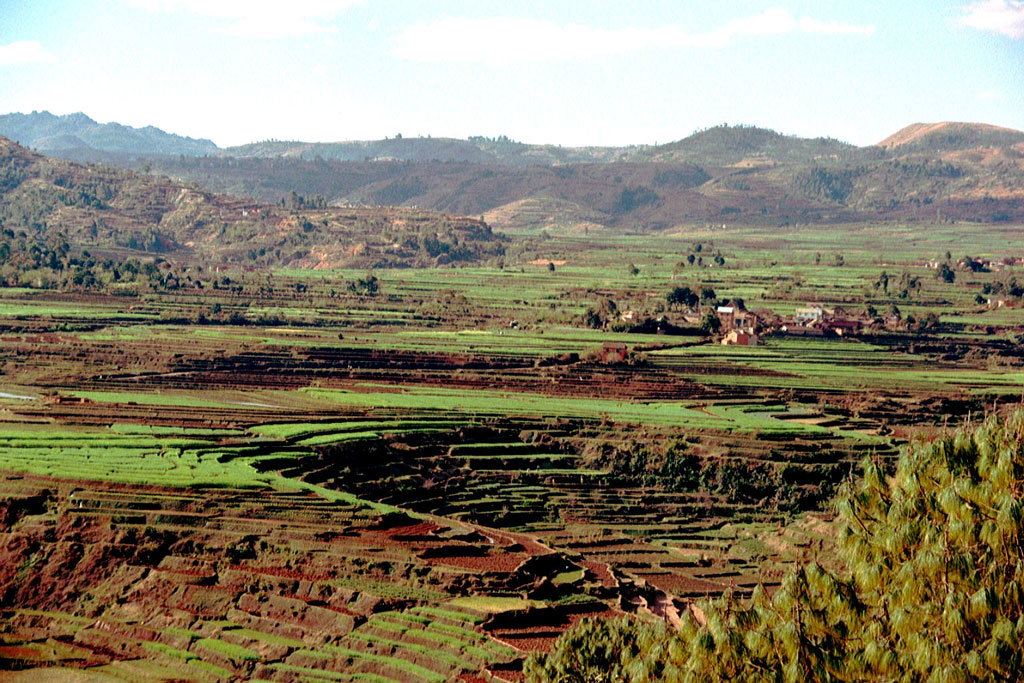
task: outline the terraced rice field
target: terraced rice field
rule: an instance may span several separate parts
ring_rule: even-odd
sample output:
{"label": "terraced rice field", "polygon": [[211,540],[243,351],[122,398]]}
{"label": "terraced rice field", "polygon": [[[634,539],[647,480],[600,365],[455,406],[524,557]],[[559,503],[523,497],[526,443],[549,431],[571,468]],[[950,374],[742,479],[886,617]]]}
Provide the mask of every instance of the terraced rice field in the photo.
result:
{"label": "terraced rice field", "polygon": [[[309,668],[311,676],[335,680],[377,676],[373,680],[447,680],[454,675],[512,659],[515,653],[481,631],[485,614],[452,604],[446,592],[427,588],[453,580],[509,580],[519,562],[506,572],[475,573],[432,561],[427,550],[459,548],[500,555],[503,551],[444,536],[465,537],[467,529],[388,519],[370,508],[329,501],[312,494],[223,488],[179,490],[163,488],[95,485],[87,489],[64,484],[58,491],[39,488],[48,480],[15,478],[2,481],[7,499],[34,503],[4,536],[36,529],[49,531],[37,555],[57,555],[84,544],[87,557],[113,553],[121,559],[113,566],[102,556],[78,564],[74,578],[54,597],[23,588],[21,607],[5,610],[2,635],[6,658],[25,664],[87,665],[97,673],[120,675],[129,670],[174,671],[180,677],[220,678],[240,675],[286,681]],[[56,602],[86,617],[60,611],[31,609],[32,602]],[[152,546],[173,539],[189,539],[178,551],[153,552]],[[55,649],[37,639],[39,632],[70,640]],[[85,595],[74,584],[90,580],[89,571],[104,572]],[[349,587],[362,579],[375,580],[374,594]],[[134,537],[137,548],[126,554],[115,549]],[[424,580],[424,587],[416,592],[414,576]],[[404,567],[405,576],[393,576],[397,567]]]}
{"label": "terraced rice field", "polygon": [[[367,273],[347,271],[232,272],[224,288],[184,291],[63,292],[0,288],[0,675],[36,676],[40,666],[129,680],[263,680],[380,681],[515,680],[524,658],[582,619],[628,613],[671,622],[697,597],[775,586],[788,564],[829,557],[828,497],[864,456],[888,459],[906,438],[926,438],[995,404],[1017,402],[1024,387],[1021,309],[986,309],[975,296],[1017,272],[965,273],[950,287],[919,262],[933,251],[965,247],[956,230],[859,226],[844,245],[796,231],[718,230],[663,237],[528,236],[505,266],[374,271],[382,291],[373,297],[353,293],[346,285]],[[854,339],[770,335],[760,347],[726,347],[703,337],[665,297],[680,284],[787,315],[811,300],[849,308],[898,306],[904,316],[937,313],[939,324],[927,329],[876,329]],[[627,311],[675,322],[677,335],[626,330],[620,315]],[[875,286],[881,270],[919,277],[922,284],[905,298]],[[684,265],[696,241],[723,253],[726,265],[701,268]],[[967,225],[977,253],[1002,254],[1006,243]],[[628,363],[604,363],[599,352],[605,342],[628,345]],[[879,251],[890,230],[918,243]],[[586,328],[586,311],[605,310],[601,329]],[[841,248],[845,266],[821,265]],[[548,258],[566,262],[548,271]]]}

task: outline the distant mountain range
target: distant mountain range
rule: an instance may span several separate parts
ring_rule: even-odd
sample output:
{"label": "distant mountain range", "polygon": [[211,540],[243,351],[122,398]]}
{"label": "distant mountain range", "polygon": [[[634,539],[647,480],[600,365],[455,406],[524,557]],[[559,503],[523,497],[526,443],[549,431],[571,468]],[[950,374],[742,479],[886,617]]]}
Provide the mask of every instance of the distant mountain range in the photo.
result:
{"label": "distant mountain range", "polygon": [[44,111],[27,114],[14,113],[0,116],[0,134],[20,144],[46,154],[82,160],[100,161],[111,155],[200,155],[216,153],[219,149],[212,141],[173,135],[154,127],[135,128],[116,123],[100,124],[81,112],[60,116]]}
{"label": "distant mountain range", "polygon": [[982,124],[948,122],[910,125],[872,146],[859,147],[829,138],[801,138],[751,126],[717,126],[664,145],[620,147],[566,147],[520,143],[504,138],[393,138],[384,140],[328,143],[268,141],[221,149],[208,141],[174,136],[152,128],[137,129],[113,124],[98,124],[81,113],[60,117],[45,113],[0,115],[0,133],[51,155],[167,174],[176,182],[195,182],[210,190],[275,203],[294,191],[334,205],[404,206],[481,217],[500,230],[533,230],[550,228],[656,230],[694,223],[751,223],[784,225],[882,220],[965,220],[997,222],[1024,222],[1024,132]]}
{"label": "distant mountain range", "polygon": [[58,116],[45,111],[27,114],[15,113],[0,115],[0,135],[45,154],[77,161],[100,162],[125,162],[130,159],[157,156],[195,156],[216,155],[237,158],[293,158],[347,161],[388,160],[419,161],[450,161],[474,163],[497,163],[517,166],[550,165],[565,163],[608,162],[622,159],[635,151],[636,147],[568,147],[524,144],[501,137],[495,138],[473,137],[467,140],[447,138],[395,138],[370,141],[329,142],[263,141],[234,147],[220,148],[210,140],[178,136],[153,127],[135,128],[116,123],[99,124],[82,112]]}
{"label": "distant mountain range", "polygon": [[803,163],[838,158],[890,156],[915,152],[938,153],[987,147],[1004,149],[1024,142],[1024,132],[985,124],[948,122],[911,124],[873,146],[859,147],[830,138],[802,138],[752,126],[718,126],[699,131],[678,141],[657,145],[563,147],[516,142],[505,137],[491,138],[477,136],[466,139],[420,137],[338,142],[262,141],[222,149],[210,140],[173,135],[155,127],[135,128],[114,122],[101,124],[81,112],[58,116],[45,111],[27,114],[15,113],[0,115],[0,135],[45,154],[83,161],[105,161],[127,157],[172,156],[216,156],[242,159],[267,158],[363,162],[368,161],[432,161],[521,166],[626,162],[685,162],[716,166],[767,163]]}

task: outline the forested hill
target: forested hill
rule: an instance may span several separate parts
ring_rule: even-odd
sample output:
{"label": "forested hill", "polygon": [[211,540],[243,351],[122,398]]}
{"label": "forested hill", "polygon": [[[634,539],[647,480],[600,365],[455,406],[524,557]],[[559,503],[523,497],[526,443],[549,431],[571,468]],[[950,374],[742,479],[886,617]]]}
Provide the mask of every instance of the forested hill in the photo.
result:
{"label": "forested hill", "polygon": [[805,163],[842,156],[850,156],[859,151],[856,146],[830,138],[805,138],[781,134],[772,130],[750,126],[734,126],[722,125],[697,132],[681,140],[662,145],[646,148],[632,155],[632,159],[665,162],[684,161],[713,166],[760,163]]}
{"label": "forested hill", "polygon": [[[503,254],[503,240],[480,220],[409,208],[331,208],[322,197],[305,197],[295,194],[274,205],[219,194],[157,176],[48,158],[4,138],[0,138],[0,228],[5,245],[3,267],[20,260],[19,268],[51,267],[59,270],[61,257],[85,251],[98,258],[122,258],[152,256],[213,264],[290,265],[303,267],[397,265],[437,265],[493,259]],[[55,259],[42,259],[42,253],[56,253]]]}
{"label": "forested hill", "polygon": [[410,138],[397,136],[380,140],[336,142],[266,141],[222,149],[219,155],[237,158],[299,158],[309,160],[320,159],[338,161],[424,161],[493,164],[516,167],[545,166],[574,163],[607,163],[626,159],[637,151],[640,147],[603,147],[599,146],[565,147],[558,145],[530,144],[513,141],[504,136],[493,138],[474,136],[466,139],[420,137]]}

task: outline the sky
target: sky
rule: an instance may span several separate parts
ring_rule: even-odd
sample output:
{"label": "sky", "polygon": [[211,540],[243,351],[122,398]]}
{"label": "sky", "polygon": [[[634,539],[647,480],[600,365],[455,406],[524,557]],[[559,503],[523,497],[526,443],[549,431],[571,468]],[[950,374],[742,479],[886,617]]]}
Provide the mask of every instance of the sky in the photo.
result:
{"label": "sky", "polygon": [[1024,130],[1024,0],[660,0],[537,0],[0,0],[0,113],[46,110],[59,114],[81,111],[99,121],[158,127],[172,133],[211,139],[221,147],[266,139],[332,141],[421,136],[465,138],[474,135],[574,146],[666,143],[721,123],[764,126],[787,134],[831,137],[861,145],[872,144],[914,122],[975,121]]}

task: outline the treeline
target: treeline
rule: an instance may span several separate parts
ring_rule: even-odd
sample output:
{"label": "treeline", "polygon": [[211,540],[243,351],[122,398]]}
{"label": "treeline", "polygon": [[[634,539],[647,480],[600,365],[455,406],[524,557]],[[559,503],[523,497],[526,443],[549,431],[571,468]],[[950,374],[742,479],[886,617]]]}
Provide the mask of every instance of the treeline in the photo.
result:
{"label": "treeline", "polygon": [[216,280],[209,276],[201,277],[202,267],[180,266],[158,259],[142,261],[134,258],[122,259],[97,259],[88,250],[74,251],[62,233],[56,233],[45,238],[5,229],[0,232],[0,287],[15,286],[43,289],[98,291],[110,289],[124,291],[129,284],[134,291],[174,291],[187,287],[202,289],[204,285],[216,287]]}
{"label": "treeline", "polygon": [[725,453],[714,455],[698,450],[687,441],[673,438],[657,439],[646,437],[588,443],[581,455],[587,468],[603,470],[624,486],[657,488],[679,493],[693,493],[706,492],[730,503],[757,504],[782,514],[818,508],[833,497],[851,468],[838,464],[815,464],[811,469],[794,463],[761,462]]}

